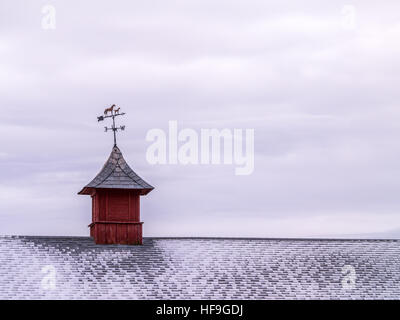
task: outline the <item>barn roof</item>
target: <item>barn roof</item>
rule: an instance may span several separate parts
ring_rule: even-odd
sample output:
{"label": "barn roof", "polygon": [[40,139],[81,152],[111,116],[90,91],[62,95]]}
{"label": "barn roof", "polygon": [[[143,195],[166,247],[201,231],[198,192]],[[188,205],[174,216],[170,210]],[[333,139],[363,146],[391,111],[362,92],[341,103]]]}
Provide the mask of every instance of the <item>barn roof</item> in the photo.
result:
{"label": "barn roof", "polygon": [[[62,237],[0,236],[0,299],[400,299],[400,240],[394,240],[249,239],[207,238],[144,238],[144,246],[106,245],[95,245],[91,238],[81,237]],[[54,282],[48,282],[52,275]],[[353,281],[348,280],[353,275]]]}
{"label": "barn roof", "polygon": [[111,154],[101,170],[94,179],[81,190],[78,194],[91,194],[92,189],[106,188],[109,189],[134,189],[141,190],[142,194],[146,194],[154,188],[137,175],[129,166],[125,160],[119,148],[114,144]]}

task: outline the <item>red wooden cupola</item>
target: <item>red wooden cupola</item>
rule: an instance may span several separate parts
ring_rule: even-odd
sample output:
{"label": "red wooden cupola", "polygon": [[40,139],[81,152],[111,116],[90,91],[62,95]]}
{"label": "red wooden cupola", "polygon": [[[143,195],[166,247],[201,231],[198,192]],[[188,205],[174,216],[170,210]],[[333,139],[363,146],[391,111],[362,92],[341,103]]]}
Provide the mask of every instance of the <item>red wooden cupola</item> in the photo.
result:
{"label": "red wooden cupola", "polygon": [[140,221],[140,196],[148,194],[154,188],[138,176],[129,166],[124,159],[120,150],[115,144],[110,156],[100,172],[94,179],[78,193],[92,196],[92,223],[89,225],[90,229],[90,236],[93,237],[96,244],[142,244],[142,226],[143,222]]}

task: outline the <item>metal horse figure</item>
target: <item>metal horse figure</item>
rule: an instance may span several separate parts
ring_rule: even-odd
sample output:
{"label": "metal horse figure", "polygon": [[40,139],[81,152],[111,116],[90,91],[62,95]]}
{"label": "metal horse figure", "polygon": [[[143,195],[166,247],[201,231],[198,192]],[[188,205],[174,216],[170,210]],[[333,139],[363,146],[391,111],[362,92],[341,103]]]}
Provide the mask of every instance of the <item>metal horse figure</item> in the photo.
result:
{"label": "metal horse figure", "polygon": [[[116,147],[116,132],[120,130],[122,131],[125,130],[125,126],[120,126],[118,128],[115,124],[115,117],[125,115],[124,111],[120,113],[120,107],[116,108],[115,109],[116,105],[114,104],[110,107],[105,109],[104,112],[104,116],[98,116],[97,118],[98,122],[103,121],[107,118],[112,118],[112,126],[110,127],[105,127],[106,132],[110,130],[113,132],[114,140],[114,144]],[[110,115],[107,114],[110,113]]]}
{"label": "metal horse figure", "polygon": [[112,115],[113,110],[115,106],[115,104],[114,104],[110,107],[105,109],[104,111],[104,115],[107,115],[109,111]]}

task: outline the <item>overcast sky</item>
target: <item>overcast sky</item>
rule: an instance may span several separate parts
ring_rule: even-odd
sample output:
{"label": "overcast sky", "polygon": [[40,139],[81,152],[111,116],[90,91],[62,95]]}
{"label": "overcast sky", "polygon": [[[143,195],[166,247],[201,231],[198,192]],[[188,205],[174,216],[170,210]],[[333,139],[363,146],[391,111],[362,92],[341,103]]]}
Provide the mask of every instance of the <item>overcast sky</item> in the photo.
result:
{"label": "overcast sky", "polygon": [[[91,218],[90,197],[77,195],[78,191],[96,175],[111,152],[112,138],[95,119],[107,107],[114,103],[127,113],[121,124],[126,124],[126,131],[120,134],[118,144],[131,167],[156,189],[141,200],[145,236],[359,237],[388,237],[400,235],[400,15],[400,1],[288,1],[284,0],[80,1],[32,1],[0,0],[0,164],[0,234],[43,235],[87,235]],[[146,160],[146,134],[152,127],[167,130],[168,120],[178,120],[178,128],[250,128],[255,130],[255,170],[251,176],[235,176],[233,165],[150,165]],[[51,4],[56,10],[56,29],[42,29],[42,7]]]}

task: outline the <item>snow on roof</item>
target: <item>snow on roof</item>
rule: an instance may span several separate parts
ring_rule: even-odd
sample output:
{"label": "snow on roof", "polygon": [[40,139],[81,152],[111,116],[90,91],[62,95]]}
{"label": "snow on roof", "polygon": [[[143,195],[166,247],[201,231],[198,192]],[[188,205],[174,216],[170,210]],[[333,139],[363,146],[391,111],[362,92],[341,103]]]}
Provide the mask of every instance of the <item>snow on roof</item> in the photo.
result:
{"label": "snow on roof", "polygon": [[0,241],[0,299],[400,299],[400,240],[394,240],[249,239],[205,238],[144,238],[143,246],[107,245],[96,245],[91,238],[76,237],[1,236]]}

